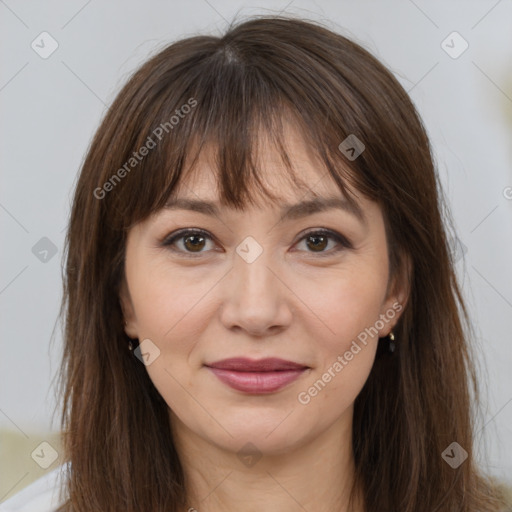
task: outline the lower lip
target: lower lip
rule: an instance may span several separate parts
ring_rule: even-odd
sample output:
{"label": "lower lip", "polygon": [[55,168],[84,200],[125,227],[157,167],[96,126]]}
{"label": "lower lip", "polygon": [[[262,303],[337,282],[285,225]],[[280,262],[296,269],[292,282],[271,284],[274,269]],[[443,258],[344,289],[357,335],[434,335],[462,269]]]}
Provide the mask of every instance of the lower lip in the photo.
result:
{"label": "lower lip", "polygon": [[236,390],[248,393],[269,393],[277,391],[281,389],[301,376],[306,369],[261,372],[244,372],[208,367],[221,381]]}

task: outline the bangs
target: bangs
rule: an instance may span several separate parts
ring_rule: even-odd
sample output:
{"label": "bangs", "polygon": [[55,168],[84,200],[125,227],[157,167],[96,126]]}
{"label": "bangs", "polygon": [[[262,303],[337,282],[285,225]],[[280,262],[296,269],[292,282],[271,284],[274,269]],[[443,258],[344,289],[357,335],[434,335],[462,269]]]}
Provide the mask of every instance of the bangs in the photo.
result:
{"label": "bangs", "polygon": [[295,76],[296,84],[278,62],[266,61],[264,66],[257,65],[264,56],[244,56],[243,49],[213,41],[211,51],[166,70],[166,75],[155,77],[153,84],[145,84],[131,100],[135,108],[132,136],[124,139],[133,141],[126,149],[124,162],[117,162],[118,167],[127,171],[104,200],[105,207],[114,209],[108,215],[117,229],[124,230],[161,209],[205,154],[215,175],[221,204],[240,210],[250,205],[277,203],[282,199],[266,188],[261,179],[261,155],[270,148],[275,149],[283,164],[278,177],[305,195],[310,189],[298,176],[286,140],[286,126],[292,126],[307,148],[323,166],[319,180],[331,176],[348,202],[356,204],[346,184],[367,195],[372,193],[356,171],[358,162],[348,162],[337,146],[351,132],[349,127],[341,126],[333,112],[332,104],[322,91],[321,79],[313,89],[310,76]]}

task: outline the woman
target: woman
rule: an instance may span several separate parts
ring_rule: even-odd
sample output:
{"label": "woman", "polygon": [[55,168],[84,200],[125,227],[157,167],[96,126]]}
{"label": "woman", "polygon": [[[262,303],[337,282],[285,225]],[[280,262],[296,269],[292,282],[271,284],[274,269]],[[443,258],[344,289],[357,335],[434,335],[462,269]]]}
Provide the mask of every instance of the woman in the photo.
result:
{"label": "woman", "polygon": [[426,133],[410,98],[388,70],[359,45],[316,24],[286,17],[252,19],[233,27],[221,38],[205,36],[181,40],[156,54],[135,73],[110,107],[89,149],[77,185],[68,233],[64,304],[66,323],[63,365],[64,406],[62,422],[66,461],[58,511],[192,511],[251,510],[364,512],[506,511],[504,498],[493,482],[479,471],[473,456],[473,417],[478,388],[470,350],[470,325],[454,272],[441,212],[443,203]]}

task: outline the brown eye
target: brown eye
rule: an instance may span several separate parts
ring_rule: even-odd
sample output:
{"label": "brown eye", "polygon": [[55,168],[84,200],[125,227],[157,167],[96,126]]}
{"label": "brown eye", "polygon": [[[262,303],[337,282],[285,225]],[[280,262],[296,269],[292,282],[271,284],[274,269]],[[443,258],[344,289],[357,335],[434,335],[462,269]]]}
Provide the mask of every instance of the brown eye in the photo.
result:
{"label": "brown eye", "polygon": [[189,250],[193,252],[200,251],[205,245],[205,238],[201,235],[194,234],[183,237],[184,242],[184,246]]}
{"label": "brown eye", "polygon": [[[208,233],[202,230],[185,229],[174,233],[170,235],[162,242],[162,246],[167,247],[174,252],[179,253],[185,256],[199,256],[203,253],[207,253],[211,251],[207,246],[209,241],[214,244],[213,239]],[[351,243],[342,235],[334,231],[323,229],[318,229],[305,234],[299,241],[298,245],[304,241],[306,246],[305,252],[310,253],[315,253],[321,256],[328,256],[338,252],[345,248],[352,248]],[[328,242],[334,242],[334,246],[330,248]]]}
{"label": "brown eye", "polygon": [[328,236],[327,238],[324,234],[319,236],[312,234],[314,235],[308,235],[306,244],[307,243],[309,248],[310,248],[314,251],[312,252],[322,251],[327,247],[328,243]]}
{"label": "brown eye", "polygon": [[199,255],[204,252],[208,252],[208,249],[204,250],[207,246],[207,241],[213,239],[207,233],[201,230],[192,230],[188,229],[179,231],[171,235],[165,240],[162,243],[163,246],[168,247],[175,252],[181,253],[185,255]]}
{"label": "brown eye", "polygon": [[[321,256],[327,256],[338,252],[344,249],[350,249],[352,246],[348,239],[336,232],[324,229],[319,229],[305,234],[299,241],[299,245],[304,240],[306,247],[306,252],[312,253],[316,253]],[[334,242],[334,247],[328,249],[330,240]]]}

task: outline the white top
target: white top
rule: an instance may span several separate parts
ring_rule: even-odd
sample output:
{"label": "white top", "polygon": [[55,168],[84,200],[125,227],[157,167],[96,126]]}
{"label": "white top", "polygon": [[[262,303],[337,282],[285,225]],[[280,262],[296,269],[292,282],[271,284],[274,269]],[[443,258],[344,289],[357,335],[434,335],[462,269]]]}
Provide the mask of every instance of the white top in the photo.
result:
{"label": "white top", "polygon": [[10,498],[0,504],[0,512],[55,512],[60,505],[59,498],[60,487],[65,476],[66,465],[65,463],[32,483]]}

